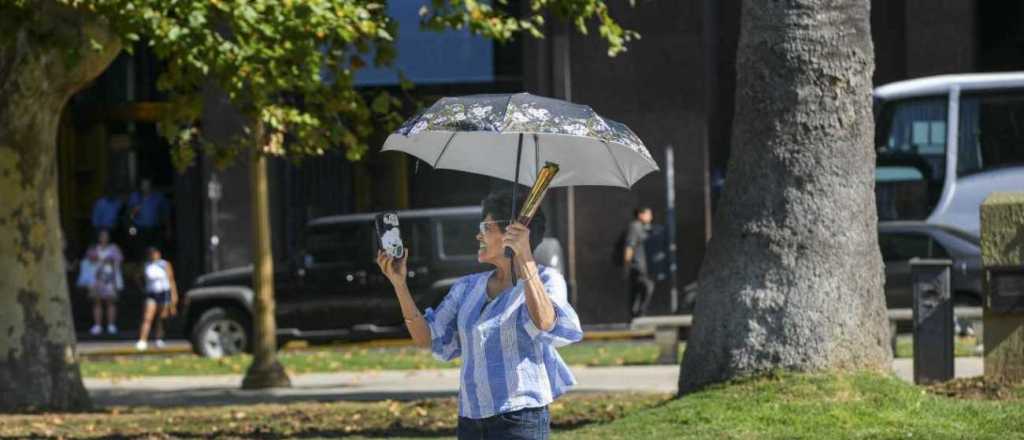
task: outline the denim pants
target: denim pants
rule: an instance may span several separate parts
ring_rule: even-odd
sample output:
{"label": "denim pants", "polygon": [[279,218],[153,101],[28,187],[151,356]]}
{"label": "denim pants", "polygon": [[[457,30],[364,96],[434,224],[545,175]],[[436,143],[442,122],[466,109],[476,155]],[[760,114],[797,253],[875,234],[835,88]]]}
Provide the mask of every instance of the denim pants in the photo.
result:
{"label": "denim pants", "polygon": [[474,419],[458,417],[457,436],[459,440],[523,439],[521,440],[548,439],[550,428],[550,418],[548,407],[528,408],[480,419]]}

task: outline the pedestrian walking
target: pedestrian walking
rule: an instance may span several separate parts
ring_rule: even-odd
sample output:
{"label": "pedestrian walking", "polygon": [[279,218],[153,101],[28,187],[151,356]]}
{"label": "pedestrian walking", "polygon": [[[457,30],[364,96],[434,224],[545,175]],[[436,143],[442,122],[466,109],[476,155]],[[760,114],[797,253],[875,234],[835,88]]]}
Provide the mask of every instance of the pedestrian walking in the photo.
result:
{"label": "pedestrian walking", "polygon": [[623,258],[623,266],[626,270],[626,277],[630,294],[631,314],[633,318],[645,315],[654,291],[655,283],[650,275],[645,243],[650,235],[652,227],[653,213],[651,207],[643,206],[634,210],[634,218],[629,225],[625,236]]}
{"label": "pedestrian walking", "polygon": [[[579,319],[567,299],[566,282],[558,271],[535,264],[532,252],[544,237],[544,215],[538,211],[529,227],[507,219],[513,218],[511,193],[489,195],[483,202],[483,215],[476,238],[479,246],[477,258],[479,262],[494,266],[493,270],[461,277],[456,281],[440,304],[421,315],[406,284],[406,257],[395,259],[382,252],[378,252],[377,263],[394,288],[408,329],[417,345],[431,350],[435,358],[447,361],[461,356],[458,439],[547,439],[550,431],[549,405],[577,382],[555,348],[579,341],[582,337]],[[515,251],[512,260],[505,256],[505,247]],[[516,204],[521,207],[526,200],[523,196]]]}
{"label": "pedestrian walking", "polygon": [[178,292],[171,263],[163,259],[160,250],[154,246],[147,248],[148,260],[143,270],[143,275],[145,279],[145,301],[143,311],[143,319],[140,329],[139,339],[136,345],[137,350],[143,351],[148,348],[148,338],[151,327],[155,326],[155,347],[160,348],[164,347],[164,320],[175,315],[178,298]]}

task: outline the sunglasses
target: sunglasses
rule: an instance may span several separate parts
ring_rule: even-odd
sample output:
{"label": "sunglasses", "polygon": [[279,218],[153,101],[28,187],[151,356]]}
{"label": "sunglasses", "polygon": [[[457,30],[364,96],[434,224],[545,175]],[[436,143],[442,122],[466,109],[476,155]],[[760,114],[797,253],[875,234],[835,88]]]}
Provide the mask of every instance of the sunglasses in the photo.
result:
{"label": "sunglasses", "polygon": [[479,232],[482,234],[486,234],[488,230],[488,225],[493,224],[509,224],[511,220],[499,220],[497,221],[485,221],[479,223]]}

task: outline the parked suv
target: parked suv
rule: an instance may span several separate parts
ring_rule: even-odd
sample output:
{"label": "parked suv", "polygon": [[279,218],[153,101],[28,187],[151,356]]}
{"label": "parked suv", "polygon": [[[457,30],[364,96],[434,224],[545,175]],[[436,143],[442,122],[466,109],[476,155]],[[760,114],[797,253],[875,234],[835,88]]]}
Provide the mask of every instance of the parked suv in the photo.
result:
{"label": "parked suv", "polygon": [[[406,334],[399,305],[389,283],[374,262],[377,247],[373,224],[374,213],[321,217],[307,223],[304,236],[305,246],[275,272],[275,308],[279,344],[294,339],[305,339],[313,342],[356,339],[380,336],[401,336]],[[418,307],[435,307],[459,276],[488,269],[476,261],[478,246],[476,237],[482,212],[479,206],[399,211],[403,239],[408,250],[408,283]],[[252,336],[252,266],[204,274],[185,295],[185,330],[196,353],[208,357],[232,355],[249,349]],[[564,261],[560,244],[555,238],[545,238],[535,253],[537,263],[561,270]]]}
{"label": "parked suv", "polygon": [[951,287],[954,305],[980,306],[982,297],[980,239],[975,235],[953,227],[914,221],[879,222],[878,228],[880,248],[885,266],[886,283],[885,288],[887,307],[892,308],[908,308],[912,306],[912,287],[909,261],[913,258],[930,259],[950,259],[953,263],[950,273],[951,277]]}

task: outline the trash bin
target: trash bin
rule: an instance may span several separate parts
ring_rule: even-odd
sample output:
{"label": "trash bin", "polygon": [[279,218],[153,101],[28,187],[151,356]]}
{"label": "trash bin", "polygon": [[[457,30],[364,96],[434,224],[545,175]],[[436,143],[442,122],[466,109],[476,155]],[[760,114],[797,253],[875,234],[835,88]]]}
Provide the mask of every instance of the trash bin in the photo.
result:
{"label": "trash bin", "polygon": [[928,260],[915,258],[910,261],[913,292],[913,328],[914,380],[916,384],[925,384],[948,381],[954,378],[954,318],[950,290],[950,274],[951,260]]}

